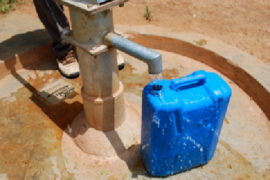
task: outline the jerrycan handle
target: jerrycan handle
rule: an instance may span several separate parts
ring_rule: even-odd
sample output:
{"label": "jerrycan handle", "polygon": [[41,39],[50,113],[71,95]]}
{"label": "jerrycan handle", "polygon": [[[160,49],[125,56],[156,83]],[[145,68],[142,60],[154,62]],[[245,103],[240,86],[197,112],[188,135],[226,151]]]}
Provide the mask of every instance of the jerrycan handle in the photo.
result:
{"label": "jerrycan handle", "polygon": [[180,90],[181,89],[185,89],[185,88],[197,86],[205,83],[206,79],[206,76],[203,74],[199,74],[195,75],[187,77],[175,79],[171,81],[170,88],[176,91]]}

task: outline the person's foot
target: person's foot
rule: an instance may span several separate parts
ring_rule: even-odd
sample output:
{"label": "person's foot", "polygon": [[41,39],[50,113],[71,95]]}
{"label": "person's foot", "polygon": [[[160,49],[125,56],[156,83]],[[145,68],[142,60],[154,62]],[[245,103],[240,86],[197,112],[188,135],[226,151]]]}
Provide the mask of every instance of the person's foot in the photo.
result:
{"label": "person's foot", "polygon": [[[60,72],[64,77],[69,78],[74,78],[78,77],[80,73],[79,72],[79,65],[77,59],[73,50],[70,50],[67,55],[62,59],[57,59],[58,68]],[[124,69],[125,63],[123,56],[118,53],[117,54],[117,61],[118,69],[120,70]]]}
{"label": "person's foot", "polygon": [[75,78],[79,76],[79,65],[76,58],[75,53],[72,49],[71,51],[69,51],[67,55],[62,59],[57,59],[58,68],[61,74],[67,78]]}

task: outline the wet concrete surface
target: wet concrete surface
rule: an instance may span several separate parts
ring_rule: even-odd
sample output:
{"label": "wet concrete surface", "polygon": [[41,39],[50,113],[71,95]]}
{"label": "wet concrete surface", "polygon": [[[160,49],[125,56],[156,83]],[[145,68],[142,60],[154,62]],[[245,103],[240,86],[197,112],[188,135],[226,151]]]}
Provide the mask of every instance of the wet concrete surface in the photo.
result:
{"label": "wet concrete surface", "polygon": [[[133,172],[126,172],[126,176],[119,177],[110,173],[110,169],[88,169],[96,176],[90,177],[79,178],[68,172],[65,163],[65,158],[62,152],[61,141],[63,132],[82,109],[82,100],[80,96],[81,83],[80,79],[72,80],[64,80],[74,86],[75,92],[74,96],[67,98],[59,104],[53,105],[47,103],[39,96],[38,91],[47,84],[58,79],[62,79],[61,75],[55,70],[55,64],[51,61],[47,61],[31,69],[23,69],[19,71],[14,71],[11,69],[10,75],[1,78],[0,85],[1,92],[8,91],[2,94],[0,101],[0,145],[0,177],[6,177],[10,179],[120,179],[146,179],[150,178],[145,171],[141,163],[139,163]],[[173,176],[167,178],[172,179],[217,179],[222,177],[222,179],[270,179],[270,168],[270,145],[268,141],[270,137],[270,125],[268,120],[256,103],[242,90],[228,78],[224,77],[231,86],[233,90],[233,95],[229,110],[223,127],[219,144],[214,158],[207,165]],[[124,54],[127,64],[124,70],[120,72],[120,77],[124,83],[126,95],[140,105],[141,90],[145,84],[152,80],[148,75],[146,65],[135,59]],[[165,63],[164,78],[174,78],[188,74],[195,70],[202,69],[210,71],[216,71],[209,67],[186,57],[164,51],[160,51],[164,56]]]}
{"label": "wet concrete surface", "polygon": [[[9,82],[17,83],[17,87],[9,87],[4,85],[5,90],[12,90],[13,92],[11,96],[2,98],[0,103],[1,113],[0,111],[1,123],[1,145],[0,149],[1,153],[0,160],[1,173],[7,174],[9,179],[70,179],[71,175],[65,171],[64,162],[61,151],[61,146],[60,142],[63,130],[67,127],[67,125],[78,113],[82,107],[81,101],[79,96],[73,98],[52,106],[48,106],[44,101],[40,99],[37,90],[45,84],[60,77],[58,73],[54,71],[45,72],[37,70],[26,74],[23,69],[20,73],[14,72],[4,81]],[[76,86],[75,82],[72,83]]]}

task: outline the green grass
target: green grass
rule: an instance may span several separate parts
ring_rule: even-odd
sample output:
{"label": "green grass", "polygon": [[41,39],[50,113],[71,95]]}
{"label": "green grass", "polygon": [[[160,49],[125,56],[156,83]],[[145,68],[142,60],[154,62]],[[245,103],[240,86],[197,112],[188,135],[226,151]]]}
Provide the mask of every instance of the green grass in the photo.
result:
{"label": "green grass", "polygon": [[144,18],[148,21],[151,21],[153,18],[151,9],[147,6],[145,8]]}
{"label": "green grass", "polygon": [[17,1],[15,0],[0,0],[0,13],[4,14],[5,13],[6,13],[10,10],[14,9],[13,4]]}

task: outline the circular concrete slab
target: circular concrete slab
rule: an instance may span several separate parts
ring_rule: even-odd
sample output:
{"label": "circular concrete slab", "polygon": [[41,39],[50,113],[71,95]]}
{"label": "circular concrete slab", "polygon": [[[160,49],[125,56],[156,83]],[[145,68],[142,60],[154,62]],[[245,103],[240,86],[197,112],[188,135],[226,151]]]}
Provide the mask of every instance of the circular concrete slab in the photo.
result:
{"label": "circular concrete slab", "polygon": [[[72,120],[77,116],[82,109],[82,101],[80,95],[81,79],[71,80],[63,79],[55,69],[55,65],[53,59],[44,60],[35,53],[46,54],[47,49],[40,49],[40,52],[36,50],[24,56],[17,57],[0,65],[2,70],[0,84],[0,110],[0,127],[0,145],[0,177],[7,177],[11,179],[126,179],[134,178],[139,179],[146,179],[150,178],[145,171],[140,161],[134,170],[124,169],[119,169],[120,173],[116,173],[117,165],[113,171],[106,167],[97,169],[88,167],[77,169],[71,173],[67,169],[66,158],[63,154],[61,143],[63,133],[68,130]],[[270,123],[260,106],[243,90],[233,81],[225,76],[223,76],[233,89],[233,95],[223,127],[219,143],[214,158],[207,165],[182,173],[167,178],[171,179],[270,179],[269,169],[270,165]],[[152,80],[147,73],[145,64],[127,55],[123,54],[126,60],[127,64],[124,70],[119,73],[125,87],[126,97],[139,107],[141,102],[141,91],[144,85]],[[164,78],[170,79],[186,75],[196,70],[202,69],[215,72],[216,70],[203,63],[176,53],[159,50],[164,56]],[[60,80],[74,88],[72,93],[67,93],[67,97],[56,105],[40,94],[47,87]],[[37,64],[30,66],[22,62],[32,58]],[[16,69],[18,63],[23,65],[21,70]]]}

